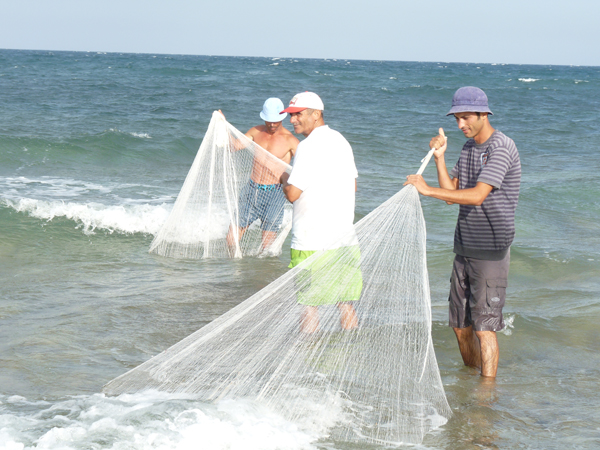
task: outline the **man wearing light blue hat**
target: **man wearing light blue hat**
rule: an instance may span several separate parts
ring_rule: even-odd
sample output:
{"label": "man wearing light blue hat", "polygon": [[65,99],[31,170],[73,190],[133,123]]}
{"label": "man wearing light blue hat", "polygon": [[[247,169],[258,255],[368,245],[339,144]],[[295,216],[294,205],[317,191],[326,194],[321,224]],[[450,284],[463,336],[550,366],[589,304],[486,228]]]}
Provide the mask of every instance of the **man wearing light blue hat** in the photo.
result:
{"label": "man wearing light blue hat", "polygon": [[[260,113],[260,118],[266,123],[263,125],[257,125],[246,132],[245,135],[275,156],[289,164],[296,151],[299,141],[295,136],[282,125],[283,120],[288,114],[281,115],[280,112],[283,108],[283,102],[278,98],[270,98],[266,100]],[[273,179],[273,183],[279,180]]]}
{"label": "man wearing light blue hat", "polygon": [[454,238],[454,258],[449,299],[449,325],[454,329],[463,361],[468,366],[479,368],[483,377],[496,377],[499,358],[499,349],[496,332],[504,328],[502,312],[505,300],[510,260],[510,249],[515,233],[515,213],[520,189],[521,167],[519,154],[513,140],[493,128],[488,119],[488,115],[492,115],[486,94],[480,88],[469,86],[458,89],[452,98],[452,107],[447,115],[453,115],[459,128],[469,140],[464,145],[458,162],[449,174],[443,157],[447,147],[447,139],[441,127],[438,136],[431,139],[430,148],[435,148],[434,155],[438,173],[439,188],[428,186],[420,175],[409,175],[405,184],[413,184],[421,194],[443,200],[449,204],[458,203],[460,207]]}
{"label": "man wearing light blue hat", "polygon": [[[250,180],[240,195],[239,209],[238,240],[240,240],[245,232],[252,223],[259,219],[261,220],[262,236],[262,249],[267,250],[276,237],[283,220],[284,204],[285,200],[279,180],[281,173],[275,173],[268,167],[255,158]],[[247,131],[245,135],[273,155],[289,164],[296,151],[299,140],[281,124],[287,114],[281,116],[280,112],[284,107],[282,101],[278,98],[270,98],[265,101],[260,116],[264,121],[264,125],[258,125]],[[230,248],[235,247],[234,231],[230,228],[227,239]]]}

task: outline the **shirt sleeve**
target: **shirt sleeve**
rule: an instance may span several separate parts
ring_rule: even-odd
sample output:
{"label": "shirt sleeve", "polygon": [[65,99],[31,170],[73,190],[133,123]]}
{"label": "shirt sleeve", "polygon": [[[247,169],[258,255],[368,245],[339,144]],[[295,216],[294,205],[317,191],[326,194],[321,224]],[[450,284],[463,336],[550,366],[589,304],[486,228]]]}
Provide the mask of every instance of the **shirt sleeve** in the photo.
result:
{"label": "shirt sleeve", "polygon": [[451,170],[450,175],[453,178],[459,178],[459,167],[460,159],[455,165],[453,169]]}
{"label": "shirt sleeve", "polygon": [[308,148],[302,149],[300,144],[295,155],[292,170],[289,178],[288,183],[303,191],[307,190],[310,186],[312,182],[313,171],[311,167],[309,155],[307,154]]}
{"label": "shirt sleeve", "polygon": [[511,157],[509,149],[505,146],[501,146],[494,149],[490,154],[487,162],[482,169],[477,180],[478,182],[482,182],[490,185],[497,189],[501,188],[504,179],[511,165]]}

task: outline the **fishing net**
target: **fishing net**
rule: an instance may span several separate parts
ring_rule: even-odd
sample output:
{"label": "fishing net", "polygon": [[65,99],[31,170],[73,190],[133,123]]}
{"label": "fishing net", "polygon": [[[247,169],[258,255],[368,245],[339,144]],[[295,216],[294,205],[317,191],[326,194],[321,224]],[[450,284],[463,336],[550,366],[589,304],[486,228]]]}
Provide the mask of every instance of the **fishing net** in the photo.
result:
{"label": "fishing net", "polygon": [[292,205],[286,200],[278,183],[282,172],[291,170],[290,166],[255,143],[227,122],[221,113],[214,112],[206,134],[169,216],[151,243],[150,252],[169,257],[196,259],[218,257],[275,256],[280,254],[282,245],[291,228]]}
{"label": "fishing net", "polygon": [[115,395],[149,389],[197,394],[200,400],[214,401],[226,398],[248,398],[274,410],[303,427],[314,429],[326,425],[328,435],[341,440],[395,443],[420,443],[425,433],[446,422],[451,413],[444,392],[432,344],[430,297],[426,259],[426,230],[418,193],[413,186],[407,186],[356,224],[354,235],[341,237],[344,246],[318,252],[251,297],[198,331],[145,363],[108,383],[103,389],[106,394]]}

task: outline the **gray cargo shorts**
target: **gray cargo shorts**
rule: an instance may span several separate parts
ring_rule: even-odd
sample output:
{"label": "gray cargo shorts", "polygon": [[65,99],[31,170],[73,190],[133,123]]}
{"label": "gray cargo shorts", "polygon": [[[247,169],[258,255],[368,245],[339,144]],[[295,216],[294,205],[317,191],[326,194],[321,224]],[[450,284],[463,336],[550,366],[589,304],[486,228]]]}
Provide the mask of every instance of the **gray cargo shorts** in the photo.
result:
{"label": "gray cargo shorts", "polygon": [[449,299],[449,326],[456,328],[465,328],[472,325],[474,331],[501,331],[504,327],[502,309],[505,303],[507,282],[510,262],[510,251],[503,260],[497,261],[484,260],[456,255],[454,261],[452,272]]}

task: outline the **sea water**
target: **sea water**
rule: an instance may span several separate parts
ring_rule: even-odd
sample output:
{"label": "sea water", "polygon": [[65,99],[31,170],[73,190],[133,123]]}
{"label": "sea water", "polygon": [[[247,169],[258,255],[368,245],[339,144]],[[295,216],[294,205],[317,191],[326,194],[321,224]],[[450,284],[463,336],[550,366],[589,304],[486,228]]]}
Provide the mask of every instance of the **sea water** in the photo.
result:
{"label": "sea water", "polygon": [[[521,156],[523,174],[505,315],[507,326],[499,335],[500,363],[497,382],[487,383],[461,362],[452,331],[447,326],[447,300],[457,206],[422,197],[428,233],[428,265],[432,296],[434,345],[448,399],[454,413],[449,422],[427,435],[420,449],[519,448],[599,448],[600,310],[600,157],[596,148],[600,137],[600,67],[585,67],[158,55],[0,50],[0,449],[357,449],[356,444],[337,441],[327,434],[335,412],[325,412],[302,427],[240,400],[206,404],[187,397],[152,392],[109,399],[100,393],[105,383],[169,347],[261,289],[287,270],[289,239],[280,258],[194,261],[163,258],[147,253],[150,242],[168,215],[196,153],[214,110],[222,109],[230,123],[242,131],[262,123],[258,114],[266,98],[275,96],[287,103],[296,92],[316,91],[325,103],[325,122],[343,134],[352,145],[359,174],[356,214],[357,221],[403,187],[405,176],[417,170],[432,138],[442,126],[449,138],[448,165],[453,165],[465,140],[452,118],[446,117],[453,92],[462,85],[483,87],[490,100],[492,125],[514,139]],[[425,179],[436,184],[434,164],[425,171]],[[374,444],[359,448],[383,448]]]}

